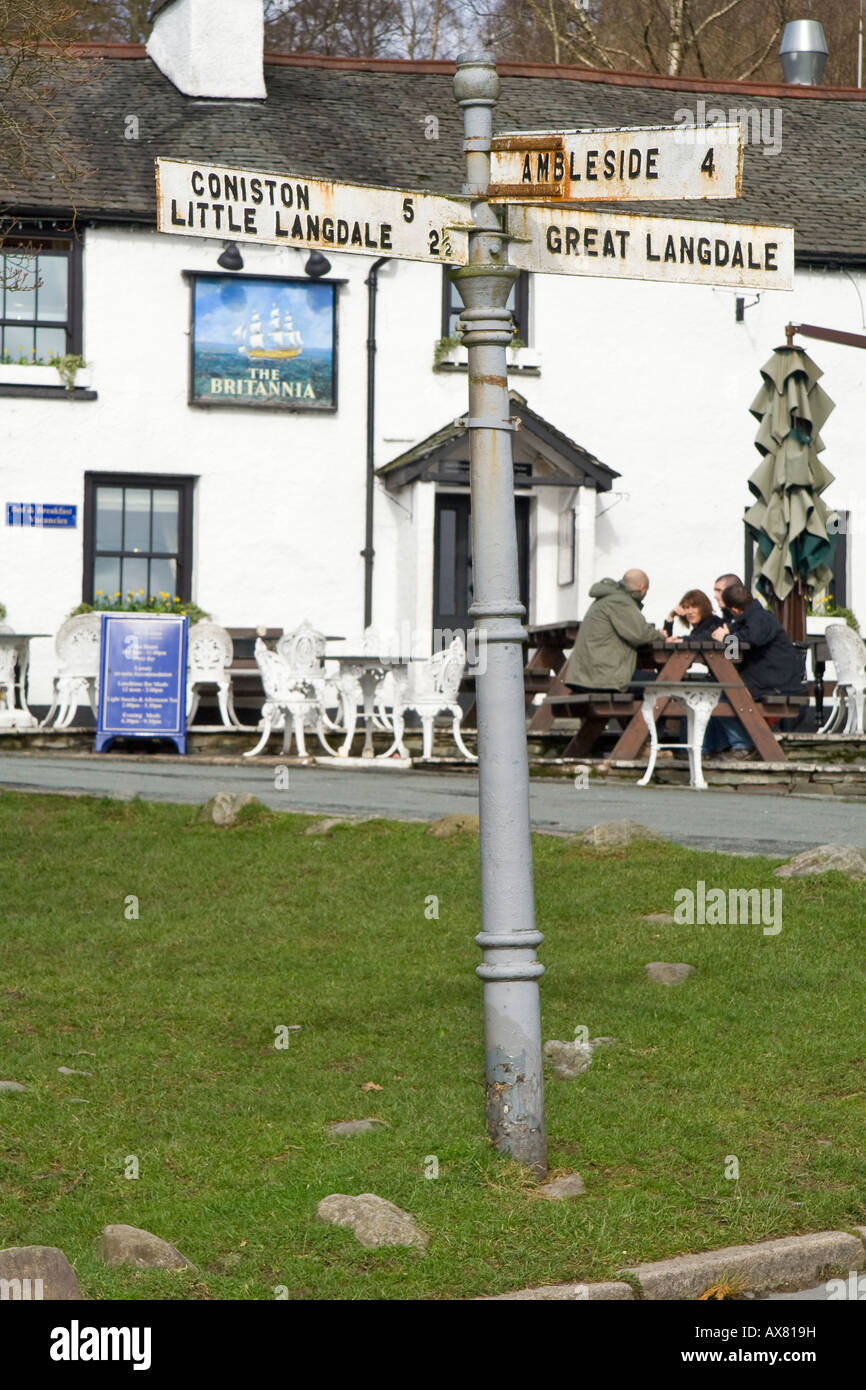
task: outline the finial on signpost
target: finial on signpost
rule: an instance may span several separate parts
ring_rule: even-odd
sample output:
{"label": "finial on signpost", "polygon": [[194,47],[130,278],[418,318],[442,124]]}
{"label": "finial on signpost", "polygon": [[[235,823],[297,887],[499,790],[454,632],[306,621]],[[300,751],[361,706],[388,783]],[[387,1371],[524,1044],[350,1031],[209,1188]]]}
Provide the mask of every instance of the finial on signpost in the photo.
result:
{"label": "finial on signpost", "polygon": [[484,956],[477,972],[484,983],[487,1132],[495,1147],[543,1178],[547,1166],[538,978],[544,973],[534,951],[544,938],[535,926],[523,670],[524,609],[520,602],[514,498],[514,481],[506,354],[514,329],[506,301],[520,271],[508,262],[508,239],[488,198],[493,107],[501,89],[492,53],[461,54],[454,82],[455,99],[464,111],[466,179],[462,192],[473,198],[473,228],[469,233],[469,264],[450,272],[465,304],[461,317],[469,361],[469,420],[474,601],[470,609],[486,664],[476,674],[482,903],[482,930],[475,939]]}

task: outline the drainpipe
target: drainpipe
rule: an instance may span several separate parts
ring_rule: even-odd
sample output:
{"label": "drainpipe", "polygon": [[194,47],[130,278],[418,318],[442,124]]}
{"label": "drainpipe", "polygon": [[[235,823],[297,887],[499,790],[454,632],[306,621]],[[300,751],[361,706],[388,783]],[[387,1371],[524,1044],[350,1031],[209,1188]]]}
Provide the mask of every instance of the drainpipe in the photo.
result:
{"label": "drainpipe", "polygon": [[372,624],[373,597],[373,573],[374,561],[373,534],[375,484],[374,467],[375,409],[376,306],[379,268],[390,259],[381,256],[372,265],[365,283],[368,289],[367,377],[366,448],[366,505],[365,546],[361,553],[364,559],[364,629]]}

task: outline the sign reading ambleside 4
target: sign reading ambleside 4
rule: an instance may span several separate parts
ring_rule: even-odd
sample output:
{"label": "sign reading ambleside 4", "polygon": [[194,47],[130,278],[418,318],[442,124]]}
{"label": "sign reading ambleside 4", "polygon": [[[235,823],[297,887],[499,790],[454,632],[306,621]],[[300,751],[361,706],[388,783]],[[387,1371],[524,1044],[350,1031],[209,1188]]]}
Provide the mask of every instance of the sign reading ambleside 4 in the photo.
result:
{"label": "sign reading ambleside 4", "polygon": [[468,262],[468,229],[473,225],[469,200],[401,190],[312,179],[304,176],[237,169],[157,158],[156,163],[158,229],[163,232],[276,245],[461,265]]}
{"label": "sign reading ambleside 4", "polygon": [[186,732],[187,618],[173,615],[113,614],[102,614],[99,697],[95,751],[100,752],[116,737],[157,737],[172,740],[181,754],[186,752]]}
{"label": "sign reading ambleside 4", "polygon": [[493,136],[491,151],[491,183],[487,194],[491,201],[545,202],[556,201],[631,201],[733,198],[740,197],[743,155],[741,133],[737,123],[722,126],[528,132],[518,132]]}
{"label": "sign reading ambleside 4", "polygon": [[569,208],[509,205],[507,212],[507,230],[516,239],[510,243],[510,260],[522,270],[743,288],[792,290],[794,270],[794,228],[658,217],[647,217]]}

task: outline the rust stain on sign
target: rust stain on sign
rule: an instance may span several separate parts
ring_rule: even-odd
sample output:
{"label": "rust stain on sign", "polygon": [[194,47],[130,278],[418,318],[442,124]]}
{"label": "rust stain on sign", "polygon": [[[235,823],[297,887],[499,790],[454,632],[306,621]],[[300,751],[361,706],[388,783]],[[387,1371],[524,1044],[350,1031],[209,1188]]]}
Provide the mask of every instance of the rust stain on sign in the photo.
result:
{"label": "rust stain on sign", "polygon": [[463,266],[468,263],[468,229],[473,226],[470,200],[427,193],[306,178],[302,176],[162,159],[155,161],[159,230],[169,233],[370,255],[381,254],[398,258]]}
{"label": "rust stain on sign", "polygon": [[512,205],[508,207],[507,228],[511,237],[510,260],[521,269],[529,271],[759,289],[792,290],[794,271],[794,228],[662,217],[636,216],[610,211]]}
{"label": "rust stain on sign", "polygon": [[589,201],[593,202],[731,198],[741,196],[742,140],[738,123],[723,125],[514,133],[495,137],[492,143],[490,197],[495,201]]}

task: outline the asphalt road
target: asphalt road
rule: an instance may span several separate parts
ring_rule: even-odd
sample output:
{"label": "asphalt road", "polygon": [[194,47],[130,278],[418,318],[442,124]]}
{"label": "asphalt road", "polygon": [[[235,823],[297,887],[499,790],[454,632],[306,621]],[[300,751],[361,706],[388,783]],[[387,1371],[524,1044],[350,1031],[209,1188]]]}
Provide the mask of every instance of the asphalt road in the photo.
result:
{"label": "asphalt road", "polygon": [[[0,786],[28,790],[68,792],[125,799],[137,795],[149,800],[201,804],[220,791],[251,793],[276,810],[325,815],[379,815],[395,819],[428,820],[452,812],[477,813],[477,778],[474,774],[374,768],[289,767],[288,788],[277,790],[274,764],[214,764],[185,759],[83,755],[8,754],[0,757]],[[657,830],[680,844],[740,853],[790,854],[824,842],[866,847],[866,805],[826,797],[780,796],[627,785],[575,786],[573,782],[536,779],[531,784],[531,821],[536,830],[575,832],[602,821],[630,818]]]}

